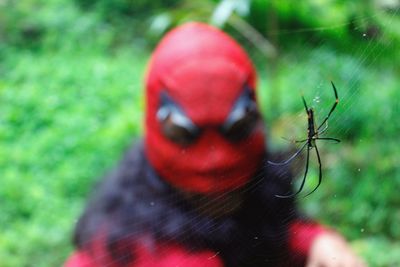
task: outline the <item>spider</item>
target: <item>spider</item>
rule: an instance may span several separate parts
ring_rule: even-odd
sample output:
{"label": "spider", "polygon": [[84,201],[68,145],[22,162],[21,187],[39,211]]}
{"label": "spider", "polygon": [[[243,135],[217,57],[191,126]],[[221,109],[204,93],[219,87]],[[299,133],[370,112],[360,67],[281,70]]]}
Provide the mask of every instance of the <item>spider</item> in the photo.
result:
{"label": "spider", "polygon": [[320,186],[322,179],[322,168],[320,155],[317,146],[316,140],[324,140],[333,141],[339,144],[340,140],[339,139],[328,137],[318,137],[322,134],[327,130],[328,126],[328,119],[335,109],[339,101],[338,94],[335,86],[333,82],[331,81],[335,97],[335,102],[331,108],[328,114],[320,125],[316,127],[314,116],[314,112],[313,108],[308,108],[305,100],[303,95],[302,98],[303,104],[308,117],[307,138],[303,140],[295,140],[294,143],[304,143],[293,155],[286,160],[282,162],[276,162],[268,161],[269,164],[276,165],[285,165],[289,163],[294,159],[306,148],[307,148],[306,164],[304,176],[300,187],[297,192],[289,195],[276,195],[276,197],[283,198],[290,198],[300,193],[304,186],[308,171],[309,163],[309,156],[311,148],[315,148],[319,166],[319,177],[318,184],[311,192],[306,195],[307,196],[311,194]]}

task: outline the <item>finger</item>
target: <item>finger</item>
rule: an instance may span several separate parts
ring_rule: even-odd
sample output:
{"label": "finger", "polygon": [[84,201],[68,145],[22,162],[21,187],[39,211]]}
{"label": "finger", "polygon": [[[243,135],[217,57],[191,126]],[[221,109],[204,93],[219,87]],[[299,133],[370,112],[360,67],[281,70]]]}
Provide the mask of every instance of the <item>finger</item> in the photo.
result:
{"label": "finger", "polygon": [[346,258],[343,266],[346,267],[367,267],[367,266],[364,261],[355,254],[351,253],[353,254],[348,254]]}
{"label": "finger", "polygon": [[319,265],[317,261],[310,260],[312,261],[308,261],[306,265],[306,267],[322,267],[320,264]]}
{"label": "finger", "polygon": [[368,264],[364,261],[365,260],[361,258],[357,258],[357,261],[355,266],[360,267],[368,267]]}
{"label": "finger", "polygon": [[344,255],[341,263],[340,266],[345,267],[358,267],[357,264],[356,257],[355,259],[354,255],[347,253],[349,254]]}
{"label": "finger", "polygon": [[353,251],[349,254],[348,255],[348,266],[351,267],[366,267],[368,266],[364,260],[360,257]]}
{"label": "finger", "polygon": [[344,260],[342,256],[340,255],[336,255],[338,256],[333,257],[322,266],[325,267],[347,267],[344,262]]}

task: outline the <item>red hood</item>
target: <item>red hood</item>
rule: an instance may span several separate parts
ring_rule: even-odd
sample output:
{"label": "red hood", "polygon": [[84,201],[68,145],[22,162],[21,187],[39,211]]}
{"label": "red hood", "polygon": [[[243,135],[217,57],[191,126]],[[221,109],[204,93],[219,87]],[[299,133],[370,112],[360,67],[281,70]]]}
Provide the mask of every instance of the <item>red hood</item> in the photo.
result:
{"label": "red hood", "polygon": [[[264,151],[264,135],[261,127],[246,138],[237,142],[232,142],[218,132],[217,127],[225,122],[235,103],[243,92],[245,85],[254,91],[256,74],[253,65],[244,51],[234,40],[220,30],[201,23],[188,23],[173,30],[165,36],[155,50],[148,67],[146,92],[145,150],[150,162],[161,177],[180,189],[192,192],[203,193],[212,193],[230,190],[245,184],[255,172],[261,162]],[[159,122],[156,115],[160,107],[160,96],[162,92],[166,93],[173,99],[196,126],[202,129],[201,135],[190,145],[183,146],[172,141],[164,136]]]}

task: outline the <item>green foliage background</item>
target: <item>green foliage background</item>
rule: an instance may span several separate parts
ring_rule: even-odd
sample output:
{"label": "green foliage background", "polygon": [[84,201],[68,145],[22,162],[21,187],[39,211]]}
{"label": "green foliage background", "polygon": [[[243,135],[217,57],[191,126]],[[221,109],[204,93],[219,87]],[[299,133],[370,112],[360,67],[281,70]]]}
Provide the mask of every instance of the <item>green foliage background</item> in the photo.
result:
{"label": "green foliage background", "polygon": [[[258,66],[260,77],[259,96],[268,129],[269,146],[273,150],[290,148],[290,144],[279,137],[300,138],[304,136],[306,120],[300,98],[301,91],[321,118],[332,106],[333,96],[329,81],[333,80],[338,88],[341,101],[330,121],[328,135],[342,139],[341,145],[325,143],[320,145],[323,154],[324,182],[316,194],[298,200],[309,214],[344,233],[358,252],[373,266],[398,266],[400,262],[400,196],[397,191],[400,187],[399,148],[400,118],[400,14],[398,5],[387,6],[387,1],[321,1],[311,0],[298,2],[265,0],[237,1],[231,6],[228,1],[200,1],[196,4],[182,0],[160,1],[102,0],[30,0],[20,1],[0,0],[0,230],[0,266],[60,266],[72,250],[70,239],[73,226],[94,184],[118,159],[124,150],[142,132],[143,98],[143,78],[147,60],[155,43],[172,26],[188,20],[213,21],[221,25],[245,46]],[[262,35],[265,39],[252,40],[235,22],[239,22]],[[312,158],[309,191],[315,185],[317,174],[316,161]],[[276,48],[277,55],[261,52],[257,48],[269,42]],[[227,18],[219,11],[221,6],[232,11]],[[296,168],[302,174],[301,161]]]}

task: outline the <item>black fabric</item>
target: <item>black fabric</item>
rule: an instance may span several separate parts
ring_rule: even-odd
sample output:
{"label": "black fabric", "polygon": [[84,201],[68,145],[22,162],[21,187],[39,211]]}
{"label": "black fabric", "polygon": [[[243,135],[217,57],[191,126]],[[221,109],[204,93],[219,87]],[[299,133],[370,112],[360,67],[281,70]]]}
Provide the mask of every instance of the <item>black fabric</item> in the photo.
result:
{"label": "black fabric", "polygon": [[[223,217],[215,218],[199,213],[198,209],[194,209],[182,194],[166,183],[158,176],[147,161],[141,144],[132,147],[124,157],[118,167],[107,176],[96,188],[92,197],[77,224],[74,239],[76,246],[81,249],[85,249],[99,233],[105,234],[106,247],[117,262],[125,263],[134,260],[135,256],[130,249],[121,250],[121,244],[128,244],[142,236],[149,236],[157,242],[175,242],[182,244],[190,250],[208,249],[216,252],[229,267],[242,266],[277,266],[278,262],[288,260],[287,239],[287,233],[290,222],[298,217],[293,199],[284,199],[275,197],[276,194],[284,195],[291,191],[291,177],[288,171],[281,166],[273,166],[265,163],[247,186],[243,188],[244,202],[240,209],[229,215]],[[272,157],[266,156],[266,159],[276,160]]]}

